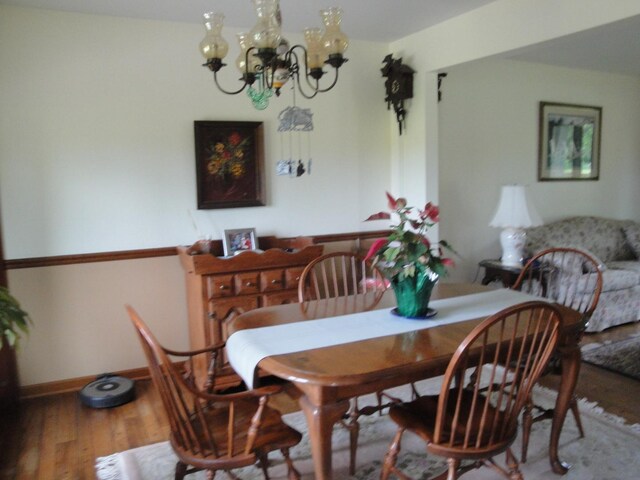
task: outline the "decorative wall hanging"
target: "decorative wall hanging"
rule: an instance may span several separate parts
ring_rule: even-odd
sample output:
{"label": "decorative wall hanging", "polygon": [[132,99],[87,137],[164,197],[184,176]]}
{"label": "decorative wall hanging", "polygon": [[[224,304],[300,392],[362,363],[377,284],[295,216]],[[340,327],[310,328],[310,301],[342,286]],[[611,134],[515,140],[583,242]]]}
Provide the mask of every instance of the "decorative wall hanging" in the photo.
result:
{"label": "decorative wall hanging", "polygon": [[258,206],[265,205],[263,169],[264,158],[263,129],[263,122],[194,121],[195,134],[197,197],[198,209],[208,209]]}
{"label": "decorative wall hanging", "polygon": [[540,116],[538,181],[579,180],[598,180],[599,176],[602,107],[598,107],[544,102],[540,102],[539,112]]}
{"label": "decorative wall hanging", "polygon": [[[278,116],[279,122],[278,131],[280,134],[280,139],[281,159],[277,162],[276,171],[276,175],[287,175],[291,177],[299,177],[306,173],[311,174],[312,161],[311,154],[311,139],[310,135],[313,130],[313,114],[309,108],[300,108],[294,105],[286,108]],[[303,158],[305,148],[306,146],[306,159]]]}
{"label": "decorative wall hanging", "polygon": [[[223,93],[234,95],[240,93],[248,87],[247,92],[257,110],[268,107],[269,98],[274,94],[279,95],[281,87],[291,78],[304,98],[313,98],[318,94],[332,89],[338,81],[338,70],[347,60],[343,55],[349,44],[348,38],[340,29],[342,10],[334,7],[319,11],[326,28],[308,28],[304,30],[306,46],[296,45],[290,48],[288,41],[281,36],[281,13],[279,0],[253,0],[258,21],[249,33],[238,33],[240,53],[235,63],[241,74],[242,84],[239,89],[231,91],[225,90],[219,83],[217,73],[226,65],[222,61],[228,52],[229,46],[221,34],[224,16],[222,13],[209,12],[204,14],[204,22],[207,33],[199,46],[202,54],[206,60],[205,66],[213,72],[215,84]],[[320,81],[324,74],[323,68],[326,64],[334,68],[334,78],[331,84],[321,86]],[[299,82],[301,74],[304,82]]]}
{"label": "decorative wall hanging", "polygon": [[396,115],[399,127],[399,134],[401,135],[403,130],[403,126],[407,112],[404,107],[404,100],[409,99],[413,97],[413,76],[415,72],[411,67],[402,64],[402,58],[393,60],[391,53],[384,58],[383,62],[385,65],[381,70],[382,76],[388,78],[385,82],[386,96],[385,100],[389,109],[392,103]]}

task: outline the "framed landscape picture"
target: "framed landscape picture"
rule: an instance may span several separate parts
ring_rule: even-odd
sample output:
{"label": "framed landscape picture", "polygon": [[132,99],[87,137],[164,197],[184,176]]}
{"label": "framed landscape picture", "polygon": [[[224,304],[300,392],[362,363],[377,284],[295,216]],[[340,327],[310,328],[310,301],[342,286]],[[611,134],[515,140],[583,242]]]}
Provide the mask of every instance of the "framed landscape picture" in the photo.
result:
{"label": "framed landscape picture", "polygon": [[602,111],[602,107],[576,105],[544,102],[540,102],[539,113],[540,120],[538,177],[539,181],[562,180],[599,180]]}
{"label": "framed landscape picture", "polygon": [[194,121],[196,166],[197,200],[198,209],[207,209],[261,206],[265,205],[264,186],[264,153],[263,126],[262,122],[209,121]]}

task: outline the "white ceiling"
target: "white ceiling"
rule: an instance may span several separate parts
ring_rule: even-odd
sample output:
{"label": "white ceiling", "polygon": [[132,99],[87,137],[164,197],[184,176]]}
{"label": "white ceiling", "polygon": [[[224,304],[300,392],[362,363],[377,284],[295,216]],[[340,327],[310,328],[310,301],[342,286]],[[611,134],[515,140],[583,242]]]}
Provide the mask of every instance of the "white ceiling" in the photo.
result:
{"label": "white ceiling", "polygon": [[640,15],[620,21],[541,44],[528,47],[522,51],[507,56],[513,59],[581,69],[593,70],[630,75],[640,76]]}
{"label": "white ceiling", "polygon": [[[284,30],[292,32],[299,31],[308,26],[320,26],[319,10],[333,3],[344,9],[343,29],[350,38],[363,40],[389,42],[403,37],[490,3],[495,0],[280,0]],[[640,16],[534,46],[509,54],[509,58],[569,67],[596,70],[640,76]],[[195,23],[200,23],[202,13],[213,10],[224,12],[226,24],[237,28],[250,27],[256,22],[250,0],[0,0],[0,4],[126,17]]]}
{"label": "white ceiling", "polygon": [[[486,5],[495,0],[280,0],[282,14],[283,30],[291,32],[301,32],[304,28],[312,26],[322,26],[318,11],[329,6],[340,6],[344,11],[342,24],[344,32],[351,38],[363,40],[389,42],[426,28],[466,12]],[[0,4],[8,4],[29,7],[137,18],[199,23],[204,12],[219,11],[225,13],[225,24],[236,27],[252,27],[255,23],[255,14],[250,0],[0,0]]]}

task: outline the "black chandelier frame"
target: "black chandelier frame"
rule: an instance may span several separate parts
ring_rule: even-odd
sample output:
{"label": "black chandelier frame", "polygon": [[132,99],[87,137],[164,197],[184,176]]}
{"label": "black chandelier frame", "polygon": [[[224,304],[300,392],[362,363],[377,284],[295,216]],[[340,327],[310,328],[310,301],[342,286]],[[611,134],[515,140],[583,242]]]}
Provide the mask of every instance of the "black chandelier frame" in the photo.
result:
{"label": "black chandelier frame", "polygon": [[[281,87],[274,87],[276,70],[285,69],[289,72],[287,79],[292,78],[298,86],[298,90],[304,98],[312,99],[319,93],[325,93],[332,89],[337,83],[339,76],[339,69],[348,59],[341,54],[330,54],[324,63],[334,67],[335,75],[331,84],[325,88],[320,88],[320,79],[327,73],[320,67],[308,68],[308,60],[307,49],[302,45],[297,44],[290,48],[283,56],[279,56],[275,48],[266,48],[250,47],[245,54],[245,65],[249,65],[250,55],[258,57],[262,63],[256,68],[257,72],[249,72],[245,66],[245,71],[240,79],[244,83],[238,90],[230,91],[221,86],[217,74],[226,64],[219,58],[212,58],[202,65],[213,72],[214,81],[219,90],[226,94],[233,95],[239,94],[249,86],[253,85],[259,77],[264,89],[275,90],[275,94],[279,97]],[[310,94],[303,89],[300,81],[301,71],[299,59],[296,50],[301,50],[304,55],[304,77],[308,86],[314,92]],[[315,86],[311,81],[315,80]]]}

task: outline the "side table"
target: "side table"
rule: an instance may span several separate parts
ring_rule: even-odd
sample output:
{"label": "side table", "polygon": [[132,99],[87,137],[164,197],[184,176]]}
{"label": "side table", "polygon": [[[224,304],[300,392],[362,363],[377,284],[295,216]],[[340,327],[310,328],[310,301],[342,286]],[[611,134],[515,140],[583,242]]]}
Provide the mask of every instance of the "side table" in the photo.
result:
{"label": "side table", "polygon": [[481,281],[482,285],[486,285],[494,281],[501,281],[505,288],[510,288],[515,283],[522,270],[521,266],[503,265],[500,260],[490,259],[479,261],[479,266],[485,268],[485,274]]}

